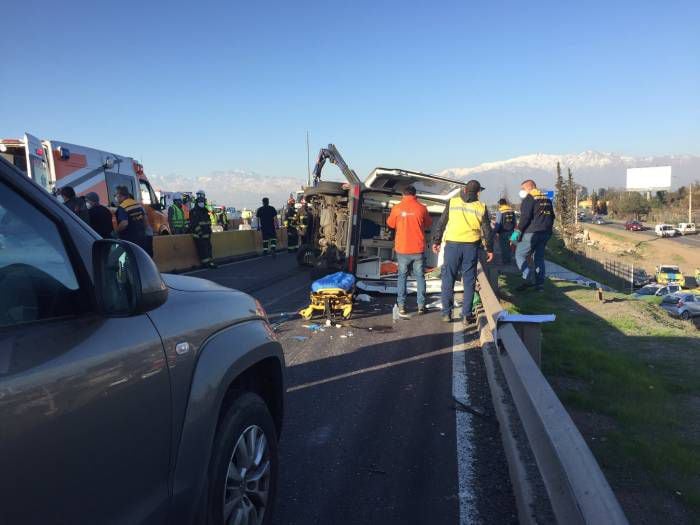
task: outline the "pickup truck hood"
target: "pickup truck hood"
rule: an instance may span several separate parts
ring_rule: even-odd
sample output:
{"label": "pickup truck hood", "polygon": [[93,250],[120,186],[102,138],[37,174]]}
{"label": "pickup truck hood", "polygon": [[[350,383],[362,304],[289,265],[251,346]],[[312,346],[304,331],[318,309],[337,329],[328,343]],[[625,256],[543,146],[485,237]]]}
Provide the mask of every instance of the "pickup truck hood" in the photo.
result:
{"label": "pickup truck hood", "polygon": [[169,289],[187,292],[230,292],[235,291],[230,288],[225,287],[204,279],[180,275],[168,274],[162,274],[163,280]]}

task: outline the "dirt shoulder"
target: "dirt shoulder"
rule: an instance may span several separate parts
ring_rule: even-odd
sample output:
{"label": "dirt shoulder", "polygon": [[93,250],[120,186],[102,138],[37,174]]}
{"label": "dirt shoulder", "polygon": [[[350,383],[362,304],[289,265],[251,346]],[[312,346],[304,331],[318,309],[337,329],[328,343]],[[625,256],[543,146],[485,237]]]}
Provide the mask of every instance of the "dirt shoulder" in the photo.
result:
{"label": "dirt shoulder", "polygon": [[506,308],[523,313],[557,313],[557,321],[543,326],[542,360],[543,371],[579,428],[607,476],[631,523],[662,523],[687,524],[700,523],[700,354],[700,332],[689,322],[672,319],[656,305],[630,299],[622,294],[606,294],[605,302],[598,302],[595,291],[565,282],[547,282],[544,293],[513,291],[520,279],[516,276],[500,276],[500,292]]}
{"label": "dirt shoulder", "polygon": [[678,264],[686,275],[693,275],[695,268],[700,268],[700,248],[684,244],[672,239],[656,237],[648,232],[634,232],[586,223],[584,229],[596,249],[607,254],[613,255],[622,260],[628,260],[651,274],[656,266],[662,264]]}

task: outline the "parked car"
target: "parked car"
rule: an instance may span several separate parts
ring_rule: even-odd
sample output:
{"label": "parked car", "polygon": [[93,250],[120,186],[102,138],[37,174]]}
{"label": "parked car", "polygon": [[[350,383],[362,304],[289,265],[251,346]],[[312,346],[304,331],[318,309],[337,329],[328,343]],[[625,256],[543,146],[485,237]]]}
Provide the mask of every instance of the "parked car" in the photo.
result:
{"label": "parked car", "polygon": [[631,231],[644,231],[647,229],[641,222],[634,220],[625,223],[625,229]]}
{"label": "parked car", "polygon": [[239,522],[231,517],[264,516],[269,524],[275,499],[278,464],[277,442],[282,427],[284,391],[284,357],[260,304],[246,294],[197,278],[160,274],[152,260],[140,247],[125,241],[103,239],[43,189],[4,160],[0,159],[0,365],[0,485],[11,489],[2,500],[1,523],[126,523],[181,524]]}
{"label": "parked car", "polygon": [[675,237],[678,233],[674,226],[669,224],[656,224],[655,227],[655,234],[660,237]]}
{"label": "parked car", "polygon": [[649,297],[660,297],[679,292],[682,290],[679,284],[658,285],[660,284],[648,284],[632,293],[631,297],[638,299]]}
{"label": "parked car", "polygon": [[608,222],[601,216],[598,215],[593,217],[592,221],[594,224],[601,225],[608,224]]}
{"label": "parked car", "polygon": [[[363,182],[347,165],[333,144],[320,151],[314,171],[314,185],[304,189],[304,198],[312,218],[311,236],[298,252],[298,263],[315,267],[319,272],[344,271],[357,275],[357,288],[369,292],[396,293],[398,267],[394,250],[393,233],[385,224],[391,208],[401,200],[403,189],[411,184],[416,188],[418,200],[427,206],[435,227],[449,199],[458,194],[464,183],[446,178],[409,170],[380,168],[375,168]],[[430,248],[431,232],[426,232],[425,259],[427,293],[440,292],[441,286],[438,258]],[[346,178],[346,183],[321,180],[322,169],[328,159],[338,167]],[[415,291],[415,280],[411,277],[406,285],[410,292]],[[461,282],[454,289],[461,290]]]}
{"label": "parked car", "polygon": [[696,227],[695,223],[679,223],[677,228],[676,229],[679,235],[685,235],[698,233],[696,231]]}
{"label": "parked car", "polygon": [[675,265],[662,265],[657,267],[656,266],[655,279],[657,283],[662,284],[676,283],[683,287],[685,286],[685,278],[679,267]]}
{"label": "parked car", "polygon": [[661,307],[665,309],[670,315],[686,320],[696,316],[700,315],[700,295],[686,292],[684,293],[677,293],[668,295],[664,297],[661,303]]}

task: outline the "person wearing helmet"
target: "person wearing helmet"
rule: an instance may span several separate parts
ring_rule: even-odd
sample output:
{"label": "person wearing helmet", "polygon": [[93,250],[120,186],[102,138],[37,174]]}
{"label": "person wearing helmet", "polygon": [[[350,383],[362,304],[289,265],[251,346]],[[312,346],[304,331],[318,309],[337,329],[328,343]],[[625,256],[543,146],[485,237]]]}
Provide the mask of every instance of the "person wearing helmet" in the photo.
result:
{"label": "person wearing helmet", "polygon": [[288,200],[287,207],[284,214],[284,225],[287,230],[287,236],[288,252],[296,251],[299,247],[299,235],[297,219],[296,203],[294,198],[290,196]]}
{"label": "person wearing helmet", "polygon": [[170,229],[172,234],[184,234],[186,231],[186,221],[185,212],[183,208],[182,193],[173,193],[173,202],[168,209],[168,218]]}
{"label": "person wearing helmet", "polygon": [[199,190],[195,201],[195,205],[190,212],[190,227],[202,265],[212,268],[218,267],[213,261],[211,239],[212,230],[210,217],[207,207],[206,196],[203,190]]}

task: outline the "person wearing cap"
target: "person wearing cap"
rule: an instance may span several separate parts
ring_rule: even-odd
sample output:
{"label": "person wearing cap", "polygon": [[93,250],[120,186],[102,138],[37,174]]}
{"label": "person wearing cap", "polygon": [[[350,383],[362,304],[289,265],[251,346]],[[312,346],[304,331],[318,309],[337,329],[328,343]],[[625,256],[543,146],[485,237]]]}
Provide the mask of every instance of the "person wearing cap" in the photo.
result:
{"label": "person wearing cap", "polygon": [[88,210],[89,220],[90,226],[103,238],[111,238],[113,235],[113,216],[109,209],[100,204],[98,194],[94,192],[90,192],[85,195],[86,206]]}
{"label": "person wearing cap", "polygon": [[456,197],[452,198],[446,206],[433,235],[433,252],[438,254],[444,239],[444,264],[442,270],[442,288],[441,292],[442,312],[442,320],[450,323],[452,313],[455,282],[461,273],[464,288],[463,309],[463,322],[465,326],[475,322],[475,317],[471,309],[475,289],[476,273],[479,252],[482,247],[487,251],[487,262],[493,261],[492,232],[487,206],[479,200],[479,193],[484,189],[477,180],[470,180]]}
{"label": "person wearing cap", "polygon": [[173,193],[173,204],[170,205],[168,209],[168,219],[172,235],[173,234],[184,234],[186,231],[186,221],[185,212],[183,208],[182,193]]}
{"label": "person wearing cap", "polygon": [[117,186],[115,193],[114,198],[118,205],[116,212],[117,232],[120,239],[126,240],[136,244],[147,251],[146,228],[145,224],[147,220],[146,213],[141,204],[135,201],[126,186]]}

